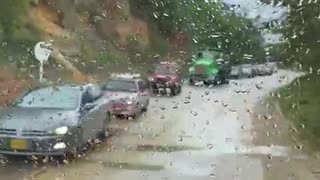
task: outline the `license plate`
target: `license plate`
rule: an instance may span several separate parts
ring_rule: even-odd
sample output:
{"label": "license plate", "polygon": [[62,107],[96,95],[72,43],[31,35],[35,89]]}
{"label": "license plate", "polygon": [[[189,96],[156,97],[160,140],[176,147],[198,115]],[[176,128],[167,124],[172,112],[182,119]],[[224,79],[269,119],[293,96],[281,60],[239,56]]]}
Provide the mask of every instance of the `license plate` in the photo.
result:
{"label": "license plate", "polygon": [[26,140],[11,140],[10,142],[10,146],[12,149],[19,150],[24,150],[28,149],[28,144]]}

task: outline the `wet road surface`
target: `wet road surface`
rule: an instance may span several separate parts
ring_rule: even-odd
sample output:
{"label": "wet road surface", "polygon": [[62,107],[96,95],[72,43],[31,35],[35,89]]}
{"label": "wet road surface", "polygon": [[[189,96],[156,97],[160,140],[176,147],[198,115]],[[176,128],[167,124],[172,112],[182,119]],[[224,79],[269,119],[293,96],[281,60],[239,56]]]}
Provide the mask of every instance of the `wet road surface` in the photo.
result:
{"label": "wet road surface", "polygon": [[[111,125],[113,136],[105,143],[96,147],[94,151],[88,153],[88,157],[79,159],[72,163],[60,166],[48,165],[42,165],[37,168],[32,168],[32,164],[18,161],[0,168],[0,179],[74,180],[102,180],[106,179],[115,180],[129,179],[133,180],[152,179],[161,179],[166,180],[175,179],[196,180],[219,179],[260,180],[265,179],[267,172],[263,158],[268,157],[288,157],[300,159],[306,158],[305,155],[291,152],[291,148],[286,146],[265,144],[257,146],[252,142],[256,135],[251,131],[254,119],[252,115],[255,105],[265,97],[273,90],[288,83],[298,76],[297,73],[281,70],[276,75],[231,81],[229,85],[211,88],[184,86],[181,94],[176,97],[156,97],[152,98],[148,112],[134,121],[120,120],[114,120]],[[286,79],[280,81],[280,77],[285,75]]]}

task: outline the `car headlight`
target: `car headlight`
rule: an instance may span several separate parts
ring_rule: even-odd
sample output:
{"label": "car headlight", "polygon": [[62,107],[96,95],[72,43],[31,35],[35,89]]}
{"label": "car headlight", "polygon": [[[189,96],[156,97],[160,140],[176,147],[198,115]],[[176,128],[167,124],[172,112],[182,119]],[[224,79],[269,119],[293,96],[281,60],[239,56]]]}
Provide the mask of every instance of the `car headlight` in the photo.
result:
{"label": "car headlight", "polygon": [[132,105],[133,103],[133,101],[129,100],[127,102],[128,105]]}
{"label": "car headlight", "polygon": [[55,134],[60,135],[64,135],[68,132],[69,128],[65,126],[61,126],[63,127],[60,127],[56,129],[55,130]]}

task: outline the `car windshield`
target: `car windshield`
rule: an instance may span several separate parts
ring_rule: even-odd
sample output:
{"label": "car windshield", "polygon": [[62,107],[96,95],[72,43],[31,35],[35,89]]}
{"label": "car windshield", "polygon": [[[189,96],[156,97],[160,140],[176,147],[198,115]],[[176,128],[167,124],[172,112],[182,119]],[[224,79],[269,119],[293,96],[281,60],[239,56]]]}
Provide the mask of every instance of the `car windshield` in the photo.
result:
{"label": "car windshield", "polygon": [[135,82],[134,81],[126,80],[113,80],[108,82],[103,86],[103,90],[106,91],[115,91],[132,92],[137,92],[137,86]]}
{"label": "car windshield", "polygon": [[[320,0],[0,0],[0,180],[20,180],[24,179],[47,180],[128,180],[320,180]],[[37,87],[59,87],[68,85],[85,86],[86,92],[77,97],[77,91],[67,90],[53,91],[45,90],[30,92],[18,106],[14,103],[24,92]],[[35,119],[50,117],[53,111],[52,117],[59,120],[38,124]],[[24,158],[7,158],[16,155]],[[89,90],[89,84],[97,88]],[[62,108],[52,110],[44,108]]]}
{"label": "car windshield", "polygon": [[155,70],[156,75],[157,74],[172,75],[176,73],[176,68],[168,66],[157,66]]}
{"label": "car windshield", "polygon": [[49,87],[51,88],[45,88],[32,91],[20,99],[17,100],[17,106],[27,108],[41,108],[48,109],[46,108],[61,109],[74,109],[78,107],[79,101],[80,93],[79,89],[74,88],[70,87],[54,88]]}

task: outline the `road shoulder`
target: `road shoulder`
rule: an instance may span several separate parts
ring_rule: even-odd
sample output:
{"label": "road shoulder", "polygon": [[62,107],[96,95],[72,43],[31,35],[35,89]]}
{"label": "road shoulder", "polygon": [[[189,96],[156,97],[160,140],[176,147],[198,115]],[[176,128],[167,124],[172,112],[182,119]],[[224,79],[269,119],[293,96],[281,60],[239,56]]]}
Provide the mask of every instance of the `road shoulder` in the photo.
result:
{"label": "road shoulder", "polygon": [[311,153],[309,149],[302,144],[298,137],[298,133],[294,129],[291,122],[286,119],[281,112],[278,104],[274,100],[269,99],[258,103],[254,109],[253,122],[252,134],[254,134],[254,138],[253,143],[258,146],[276,146],[287,147],[289,151],[287,155],[278,157],[273,157],[269,155],[260,157],[264,165],[264,180],[283,179],[292,179],[315,180],[320,178],[320,161]]}

